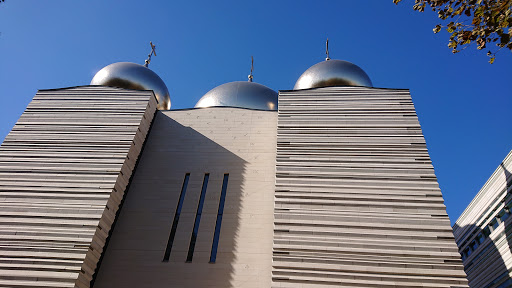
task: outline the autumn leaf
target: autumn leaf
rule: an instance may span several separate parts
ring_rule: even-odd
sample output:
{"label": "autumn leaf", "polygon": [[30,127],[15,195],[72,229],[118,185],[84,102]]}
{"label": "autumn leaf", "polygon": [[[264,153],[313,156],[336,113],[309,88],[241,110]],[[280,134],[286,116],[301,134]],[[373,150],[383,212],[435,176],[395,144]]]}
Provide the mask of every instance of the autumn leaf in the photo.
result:
{"label": "autumn leaf", "polygon": [[[512,52],[512,0],[415,0],[412,9],[423,12],[427,5],[443,20],[450,20],[448,24],[438,24],[433,29],[433,33],[439,33],[442,27],[446,27],[447,32],[450,33],[448,46],[454,54],[474,44],[479,51],[485,48],[491,49],[486,53],[490,57],[489,64],[495,61],[496,53],[503,49],[506,49]],[[402,0],[393,0],[393,3],[398,4]]]}

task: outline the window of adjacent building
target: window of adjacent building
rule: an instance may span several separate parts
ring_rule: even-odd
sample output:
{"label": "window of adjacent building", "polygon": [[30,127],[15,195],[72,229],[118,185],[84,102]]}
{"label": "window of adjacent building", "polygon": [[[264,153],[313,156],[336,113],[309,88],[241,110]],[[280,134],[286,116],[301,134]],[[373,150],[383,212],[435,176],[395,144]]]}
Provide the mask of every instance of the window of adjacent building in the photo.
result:
{"label": "window of adjacent building", "polygon": [[475,241],[472,241],[470,245],[470,249],[474,251],[477,249],[478,245],[479,244]]}
{"label": "window of adjacent building", "polygon": [[485,237],[483,233],[484,232],[480,233],[479,233],[476,238],[476,240],[479,244],[483,243],[484,239],[485,241]]}
{"label": "window of adjacent building", "polygon": [[506,209],[503,209],[500,214],[499,216],[502,222],[504,222],[510,215],[511,214],[507,213]]}
{"label": "window of adjacent building", "polygon": [[468,248],[467,247],[464,251],[464,254],[467,256],[465,257],[469,257],[470,256],[472,251]]}
{"label": "window of adjacent building", "polygon": [[492,220],[490,224],[491,229],[492,227],[491,231],[494,231],[499,225],[499,223],[497,219],[496,218]]}
{"label": "window of adjacent building", "polygon": [[489,226],[487,226],[483,229],[483,233],[485,237],[488,237],[489,236],[491,232]]}

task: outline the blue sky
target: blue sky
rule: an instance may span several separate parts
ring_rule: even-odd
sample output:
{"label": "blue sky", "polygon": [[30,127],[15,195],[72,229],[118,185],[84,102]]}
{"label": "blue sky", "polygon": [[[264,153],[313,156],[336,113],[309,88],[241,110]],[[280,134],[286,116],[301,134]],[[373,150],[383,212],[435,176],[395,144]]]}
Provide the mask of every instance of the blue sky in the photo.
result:
{"label": "blue sky", "polygon": [[297,78],[310,66],[325,59],[325,38],[330,38],[330,58],[347,60],[358,65],[368,73],[375,87],[410,89],[451,221],[455,221],[503,159],[512,148],[511,109],[512,105],[511,78],[512,52],[502,51],[494,64],[490,66],[486,54],[471,47],[455,55],[447,49],[447,32],[433,34],[432,30],[439,21],[433,12],[418,13],[412,10],[412,1],[405,0],[397,7],[391,0],[355,1],[304,1],[300,0],[258,1],[44,1],[6,0],[0,7],[0,137],[2,141],[38,90],[83,85],[87,85],[98,70],[111,63],[125,61],[143,64],[149,50],[149,40],[156,44],[157,57],[153,57],[150,67],[165,81],[170,91],[173,109],[193,107],[201,96],[216,86],[230,81],[247,80],[251,54],[255,60],[254,80],[275,90],[292,89]]}

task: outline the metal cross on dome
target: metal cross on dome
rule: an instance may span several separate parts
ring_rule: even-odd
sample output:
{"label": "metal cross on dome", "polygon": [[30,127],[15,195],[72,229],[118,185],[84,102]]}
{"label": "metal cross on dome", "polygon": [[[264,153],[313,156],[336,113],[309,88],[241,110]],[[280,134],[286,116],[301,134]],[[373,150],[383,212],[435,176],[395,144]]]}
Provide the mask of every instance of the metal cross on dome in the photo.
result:
{"label": "metal cross on dome", "polygon": [[328,43],[329,41],[327,37],[326,44],[326,54],[327,56],[325,60],[327,61],[330,60],[328,47]]}
{"label": "metal cross on dome", "polygon": [[248,76],[248,80],[249,82],[253,82],[253,61],[254,63],[253,58],[253,56],[251,56],[251,66],[250,75]]}
{"label": "metal cross on dome", "polygon": [[150,45],[152,50],[151,51],[148,55],[148,59],[146,60],[145,61],[144,67],[145,66],[146,68],[150,64],[152,53],[155,57],[156,55],[157,57],[155,49],[157,47],[151,43],[153,42],[150,41]]}

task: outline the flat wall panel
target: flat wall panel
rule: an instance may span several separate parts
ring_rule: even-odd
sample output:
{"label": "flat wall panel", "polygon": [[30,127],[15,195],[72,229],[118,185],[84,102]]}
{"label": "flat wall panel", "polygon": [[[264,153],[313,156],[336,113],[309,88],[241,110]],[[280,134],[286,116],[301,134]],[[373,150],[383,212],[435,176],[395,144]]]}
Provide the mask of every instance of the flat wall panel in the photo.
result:
{"label": "flat wall panel", "polygon": [[[277,112],[225,107],[208,108],[162,111],[158,112],[122,209],[95,283],[95,288],[112,287],[193,287],[253,288],[271,287],[271,267],[274,197]],[[215,263],[210,263],[210,259],[217,221],[224,174],[229,174]],[[204,195],[200,221],[198,227],[192,260],[187,262],[191,240],[206,172],[209,174],[207,188]],[[182,190],[184,177],[190,174],[168,260],[164,259]]]}

